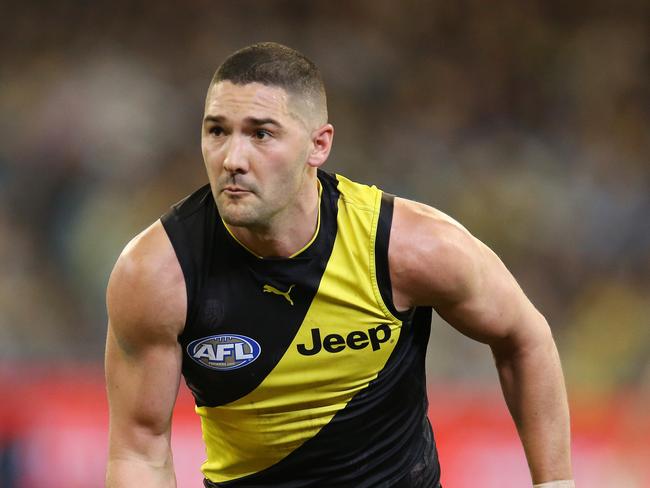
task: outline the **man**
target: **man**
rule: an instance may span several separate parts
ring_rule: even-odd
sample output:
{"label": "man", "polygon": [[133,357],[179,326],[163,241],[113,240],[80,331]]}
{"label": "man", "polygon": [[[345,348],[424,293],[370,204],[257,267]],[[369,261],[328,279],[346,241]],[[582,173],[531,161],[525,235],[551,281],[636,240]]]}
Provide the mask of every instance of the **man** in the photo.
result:
{"label": "man", "polygon": [[557,487],[571,486],[568,407],[559,360],[549,327],[496,256],[455,221],[436,210],[321,171],[331,149],[334,129],[327,121],[325,92],[317,67],[300,53],[276,43],[262,43],[237,51],[219,67],[208,89],[202,131],[202,148],[209,184],[192,194],[128,244],[114,268],[107,291],[109,318],[106,365],[110,412],[110,447],[107,478],[108,487],[175,487],[170,441],[171,415],[182,373],[194,395],[208,455],[202,468],[206,487],[437,487],[441,476],[427,411],[424,359],[432,307],[459,331],[492,347],[506,400],[520,434],[534,483]]}

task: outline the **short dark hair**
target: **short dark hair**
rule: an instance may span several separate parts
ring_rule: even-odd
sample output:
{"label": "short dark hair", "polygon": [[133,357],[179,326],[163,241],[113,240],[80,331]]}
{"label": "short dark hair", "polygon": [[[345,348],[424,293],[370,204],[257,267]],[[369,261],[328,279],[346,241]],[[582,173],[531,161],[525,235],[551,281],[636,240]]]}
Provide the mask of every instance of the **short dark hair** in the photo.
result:
{"label": "short dark hair", "polygon": [[325,118],[327,113],[325,88],[319,69],[311,60],[297,50],[275,42],[261,42],[243,48],[230,55],[219,67],[212,78],[211,85],[219,82],[226,81],[239,85],[257,82],[269,86],[274,86],[282,88],[292,95],[300,95],[311,101],[315,108],[325,110]]}

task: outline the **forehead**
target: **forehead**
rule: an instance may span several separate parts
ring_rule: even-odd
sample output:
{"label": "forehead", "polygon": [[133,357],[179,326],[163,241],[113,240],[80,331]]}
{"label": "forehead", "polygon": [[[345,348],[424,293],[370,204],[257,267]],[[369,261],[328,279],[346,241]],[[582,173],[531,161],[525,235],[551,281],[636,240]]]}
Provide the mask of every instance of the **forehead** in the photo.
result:
{"label": "forehead", "polygon": [[214,83],[210,88],[206,98],[205,115],[218,115],[234,119],[250,117],[262,118],[271,116],[284,118],[290,116],[289,105],[289,95],[283,88],[265,85],[260,83],[251,83],[242,85],[234,84],[229,81]]}

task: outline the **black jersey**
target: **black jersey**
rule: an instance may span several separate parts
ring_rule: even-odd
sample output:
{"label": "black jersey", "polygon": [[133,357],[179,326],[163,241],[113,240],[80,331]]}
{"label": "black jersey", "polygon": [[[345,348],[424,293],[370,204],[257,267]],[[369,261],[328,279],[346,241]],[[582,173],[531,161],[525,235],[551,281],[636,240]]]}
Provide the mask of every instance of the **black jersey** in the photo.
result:
{"label": "black jersey", "polygon": [[180,261],[187,289],[188,308],[185,329],[178,339],[183,348],[183,375],[194,396],[208,457],[202,467],[207,487],[436,487],[439,479],[438,459],[428,418],[424,363],[432,309],[420,308],[401,314],[393,307],[388,265],[388,247],[394,199],[376,188],[318,171],[320,202],[317,231],[305,248],[289,258],[261,259],[235,239],[220,217],[208,184],[173,207],[161,220]]}

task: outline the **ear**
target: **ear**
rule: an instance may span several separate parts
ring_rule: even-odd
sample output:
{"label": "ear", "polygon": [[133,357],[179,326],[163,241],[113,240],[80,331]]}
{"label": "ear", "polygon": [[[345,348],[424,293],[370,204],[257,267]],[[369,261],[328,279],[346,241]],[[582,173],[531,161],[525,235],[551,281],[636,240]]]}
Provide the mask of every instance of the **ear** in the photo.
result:
{"label": "ear", "polygon": [[311,136],[312,148],[307,161],[307,164],[312,167],[317,168],[323,165],[328,158],[332,145],[334,133],[334,127],[328,123],[313,131]]}

